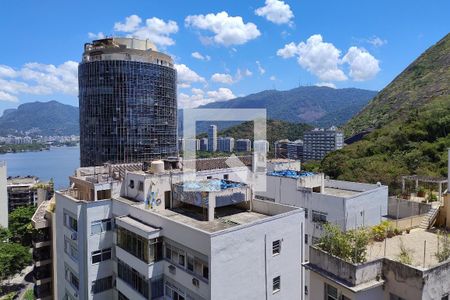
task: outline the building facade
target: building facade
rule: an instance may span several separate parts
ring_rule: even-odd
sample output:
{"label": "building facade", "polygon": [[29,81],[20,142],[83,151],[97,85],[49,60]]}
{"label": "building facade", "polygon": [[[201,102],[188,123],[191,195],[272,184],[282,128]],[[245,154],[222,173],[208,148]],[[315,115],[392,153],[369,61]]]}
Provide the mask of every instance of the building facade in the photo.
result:
{"label": "building facade", "polygon": [[275,158],[279,158],[284,159],[288,158],[288,144],[292,142],[287,139],[283,139],[285,140],[279,140],[274,143],[274,152]]}
{"label": "building facade", "polygon": [[343,132],[342,132],[333,126],[328,129],[318,128],[311,131],[306,132],[304,135],[303,155],[304,161],[313,160],[320,160],[324,158],[329,152],[337,150],[342,149],[344,144],[343,140],[344,140]]}
{"label": "building facade", "polygon": [[200,151],[208,151],[208,138],[202,138],[200,139],[200,143],[199,147]]}
{"label": "building facade", "polygon": [[79,85],[80,131],[80,166],[100,165],[107,162],[116,163],[143,161],[149,161],[153,159],[177,155],[177,120],[176,73],[171,57],[156,50],[155,46],[147,40],[139,40],[131,38],[106,38],[85,44],[83,57],[78,69]]}
{"label": "building facade", "polygon": [[217,126],[215,125],[210,125],[209,129],[208,130],[208,151],[211,152],[216,152],[217,150]]}
{"label": "building facade", "polygon": [[229,153],[234,151],[235,140],[231,137],[219,137],[217,140],[217,147],[219,152],[225,152]]}
{"label": "building facade", "polygon": [[2,161],[0,161],[0,226],[4,228],[8,228],[8,203],[7,182],[7,167],[6,162]]}
{"label": "building facade", "polygon": [[8,177],[7,182],[8,204],[8,211],[10,212],[14,210],[18,207],[37,204],[38,195],[36,186],[39,182],[38,178],[34,176],[28,176],[24,177]]}
{"label": "building facade", "polygon": [[251,143],[250,139],[237,139],[236,142],[236,152],[250,152],[251,150]]}
{"label": "building facade", "polygon": [[[94,171],[95,177],[91,174],[80,174],[71,178],[72,189],[57,192],[55,217],[56,227],[56,250],[59,254],[56,260],[57,299],[250,299],[303,299],[301,263],[303,259],[303,241],[302,236],[304,213],[302,209],[254,199],[248,186],[233,180],[242,176],[239,172],[249,172],[246,167],[241,171],[226,169],[210,169],[198,172],[196,181],[182,183],[182,173],[176,170],[128,171],[122,179],[114,170]],[[203,196],[208,200],[198,202]]]}
{"label": "building facade", "polygon": [[289,142],[287,145],[287,158],[290,159],[299,160],[303,162],[303,141],[301,140],[295,140],[297,141]]}

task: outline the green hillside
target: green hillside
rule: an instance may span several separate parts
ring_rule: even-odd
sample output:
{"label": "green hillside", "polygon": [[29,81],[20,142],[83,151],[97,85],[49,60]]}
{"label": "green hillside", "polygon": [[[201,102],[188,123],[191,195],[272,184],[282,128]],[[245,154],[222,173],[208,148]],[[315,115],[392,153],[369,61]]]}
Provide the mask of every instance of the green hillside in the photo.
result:
{"label": "green hillside", "polygon": [[363,111],[352,119],[346,126],[347,132],[356,132],[369,127],[378,128],[363,140],[348,146],[342,150],[331,153],[322,161],[321,168],[324,172],[334,178],[367,182],[381,182],[392,186],[391,192],[398,192],[399,182],[399,176],[407,174],[415,174],[429,176],[446,176],[447,170],[447,149],[450,145],[450,35],[448,35],[423,54],[385,88],[379,94]]}
{"label": "green hillside", "polygon": [[[309,125],[300,123],[291,123],[283,121],[275,120],[268,120],[266,130],[267,128],[266,137],[267,139],[272,146],[275,141],[282,139],[288,139],[292,141],[303,138],[304,132],[313,128]],[[232,137],[236,139],[248,139],[253,140],[253,135],[254,127],[252,121],[248,121],[235,126],[233,126],[222,131],[219,131],[218,136],[228,136]]]}

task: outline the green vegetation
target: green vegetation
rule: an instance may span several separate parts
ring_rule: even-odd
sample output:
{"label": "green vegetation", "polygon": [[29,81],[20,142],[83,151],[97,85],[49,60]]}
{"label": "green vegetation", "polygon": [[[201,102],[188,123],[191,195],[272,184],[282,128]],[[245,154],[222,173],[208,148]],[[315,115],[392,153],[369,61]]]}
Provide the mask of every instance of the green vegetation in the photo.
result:
{"label": "green vegetation", "polygon": [[449,236],[447,233],[438,231],[438,248],[436,254],[435,252],[435,257],[437,258],[440,263],[445,261],[449,259],[450,257],[450,243]]}
{"label": "green vegetation", "polygon": [[412,258],[411,253],[415,252],[414,251],[413,249],[407,249],[403,242],[404,241],[400,239],[400,252],[397,258],[400,263],[405,264],[412,265]]}
{"label": "green vegetation", "polygon": [[369,233],[364,229],[359,229],[342,232],[338,226],[330,223],[326,223],[322,226],[324,230],[317,246],[321,249],[348,262],[355,263],[362,263],[366,261],[366,256],[367,248],[370,238]]}
{"label": "green vegetation", "polygon": [[28,248],[16,243],[0,242],[0,281],[8,278],[19,272],[31,263],[31,254],[29,248]]}
{"label": "green vegetation", "polygon": [[392,225],[389,221],[385,220],[380,223],[381,224],[376,225],[371,228],[371,232],[372,238],[376,241],[383,241],[385,238],[390,237],[399,233],[397,229],[396,228],[394,229]]}
{"label": "green vegetation", "polygon": [[31,219],[34,213],[36,208],[33,206],[25,206],[14,209],[14,211],[9,214],[9,229],[12,235],[11,238],[11,242],[19,243],[26,247],[30,247],[32,242],[32,237],[34,230],[31,223]]}
{"label": "green vegetation", "polygon": [[24,293],[23,300],[34,300],[36,299],[34,295],[33,289],[29,289]]}
{"label": "green vegetation", "polygon": [[45,145],[40,143],[34,143],[30,144],[8,144],[0,145],[0,154],[3,153],[11,153],[33,151],[39,151],[46,150],[49,148]]}
{"label": "green vegetation", "polygon": [[321,170],[332,177],[339,179],[374,183],[379,181],[390,186],[390,192],[396,195],[400,190],[400,175],[414,174],[426,176],[442,177],[447,175],[447,155],[446,150],[450,144],[450,34],[422,55],[391,83],[358,115],[345,126],[347,133],[353,133],[369,127],[374,127],[378,128],[359,142],[350,145],[341,150],[331,153],[325,157],[321,164]]}

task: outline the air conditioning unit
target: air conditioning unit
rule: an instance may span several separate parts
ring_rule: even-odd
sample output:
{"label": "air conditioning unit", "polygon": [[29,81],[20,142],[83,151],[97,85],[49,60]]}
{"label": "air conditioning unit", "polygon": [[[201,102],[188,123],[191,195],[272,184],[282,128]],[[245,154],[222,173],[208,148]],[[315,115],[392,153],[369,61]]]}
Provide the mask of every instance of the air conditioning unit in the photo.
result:
{"label": "air conditioning unit", "polygon": [[71,235],[71,239],[73,240],[77,240],[77,232],[72,232]]}
{"label": "air conditioning unit", "polygon": [[197,278],[193,278],[192,280],[192,284],[196,287],[199,287],[199,280]]}

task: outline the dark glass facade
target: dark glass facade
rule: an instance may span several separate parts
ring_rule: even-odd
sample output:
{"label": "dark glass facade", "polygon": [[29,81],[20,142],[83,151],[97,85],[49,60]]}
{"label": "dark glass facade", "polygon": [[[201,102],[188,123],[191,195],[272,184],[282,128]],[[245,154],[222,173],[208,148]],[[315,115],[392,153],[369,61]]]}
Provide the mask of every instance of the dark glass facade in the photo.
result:
{"label": "dark glass facade", "polygon": [[80,154],[81,166],[88,166],[101,165],[108,162],[114,163],[140,162],[177,155],[177,110],[176,87],[176,70],[172,67],[155,63],[123,60],[95,60],[83,62],[79,65],[80,146]]}

